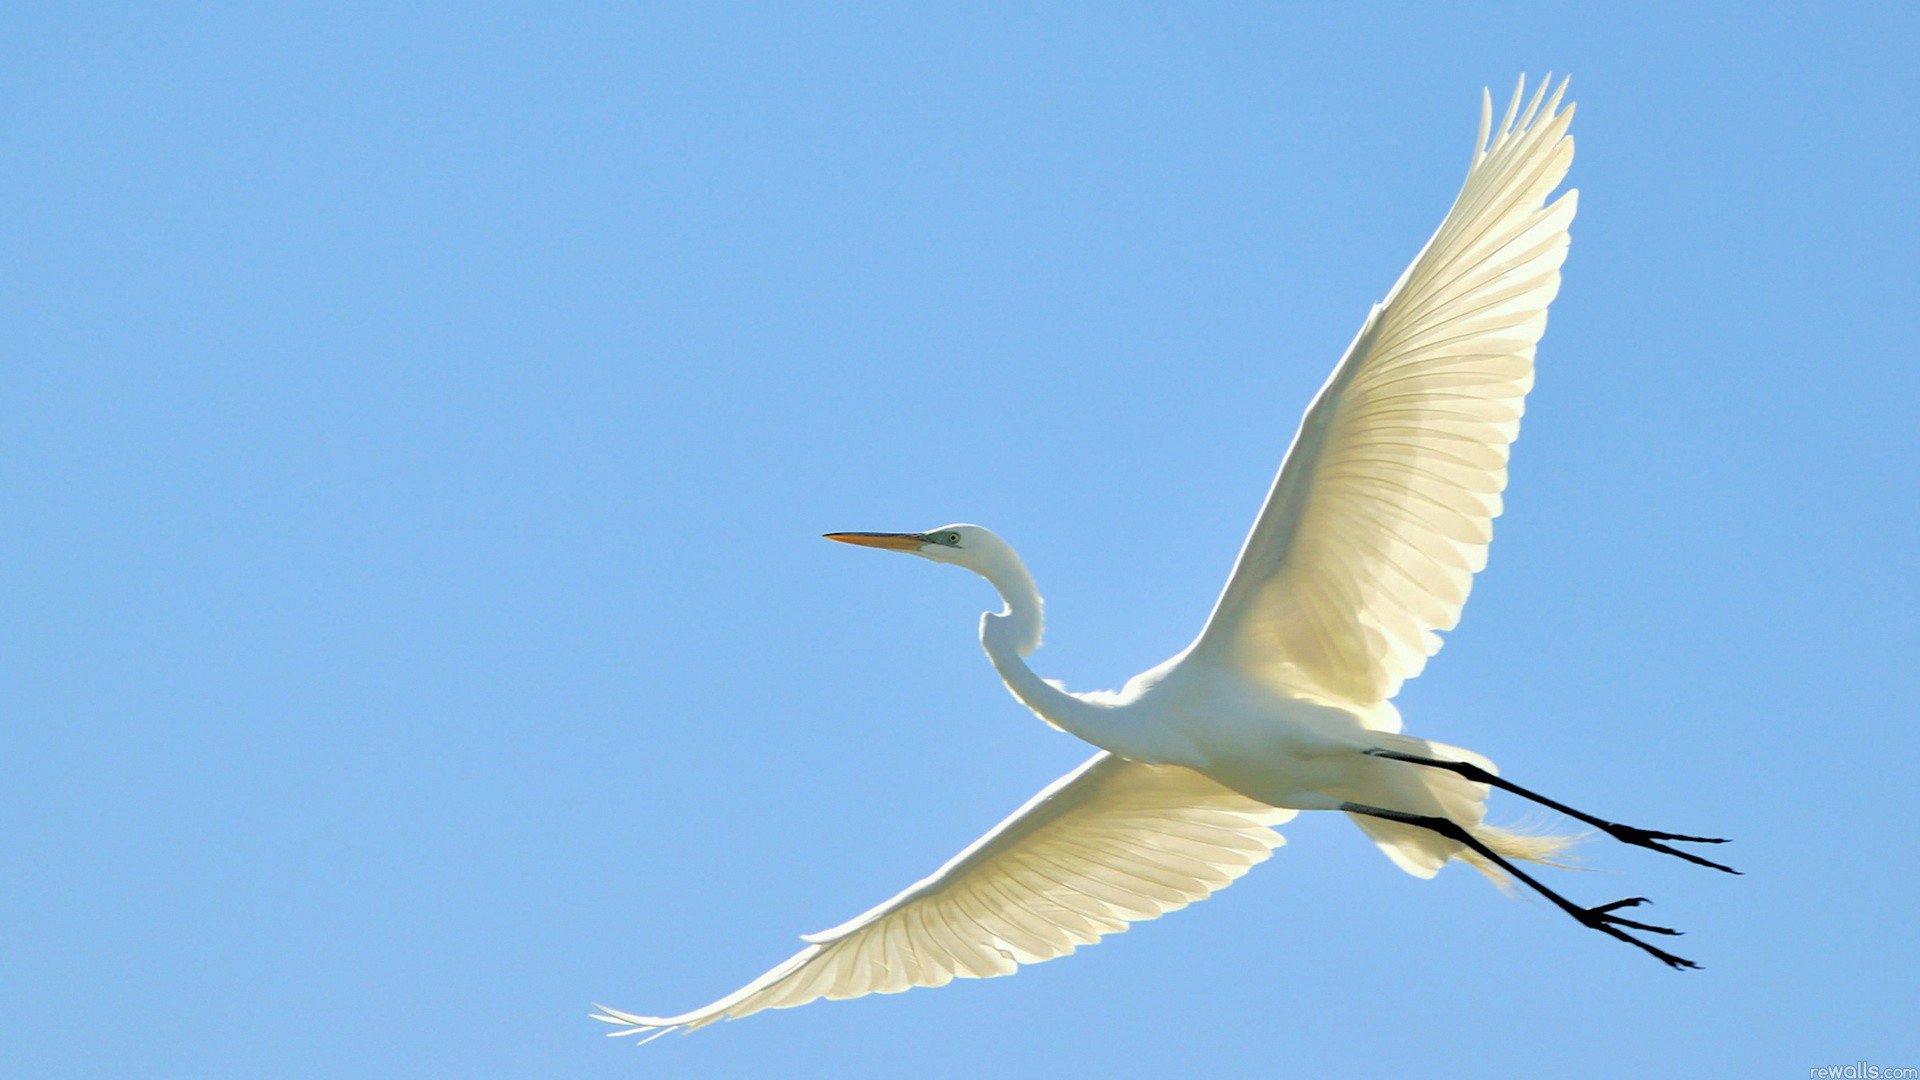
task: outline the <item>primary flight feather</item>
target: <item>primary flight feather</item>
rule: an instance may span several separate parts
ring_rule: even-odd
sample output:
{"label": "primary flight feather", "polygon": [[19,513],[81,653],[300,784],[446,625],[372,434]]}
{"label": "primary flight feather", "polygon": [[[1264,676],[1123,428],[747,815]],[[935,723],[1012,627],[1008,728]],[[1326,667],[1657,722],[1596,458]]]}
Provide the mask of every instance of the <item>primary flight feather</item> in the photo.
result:
{"label": "primary flight feather", "polygon": [[1548,307],[1558,290],[1577,193],[1554,195],[1572,163],[1571,106],[1543,83],[1528,99],[1523,78],[1497,125],[1486,94],[1468,177],[1440,227],[1370,315],[1308,410],[1207,624],[1188,648],[1114,692],[1074,694],[1036,675],[1025,661],[1042,640],[1042,601],[1022,561],[1005,540],[977,525],[952,525],[922,533],[835,533],[828,538],[963,566],[993,583],[1005,606],[982,617],[981,644],[1013,695],[1045,720],[1101,749],[927,878],[846,924],[809,936],[802,951],[729,996],[681,1015],[643,1016],[602,1006],[594,1018],[619,1026],[618,1035],[694,1028],[767,1009],[1012,973],[1206,897],[1268,857],[1284,840],[1272,829],[1303,810],[1342,810],[1402,869],[1426,878],[1457,858],[1503,882],[1515,878],[1588,927],[1635,946],[1676,969],[1695,966],[1636,935],[1675,932],[1621,916],[1642,897],[1583,908],[1541,883],[1519,863],[1551,864],[1568,838],[1516,834],[1484,823],[1485,799],[1495,786],[1574,817],[1620,840],[1732,872],[1667,842],[1720,843],[1716,839],[1644,830],[1589,815],[1503,779],[1482,755],[1404,734],[1391,697],[1423,668],[1458,620],[1475,573],[1483,567]]}

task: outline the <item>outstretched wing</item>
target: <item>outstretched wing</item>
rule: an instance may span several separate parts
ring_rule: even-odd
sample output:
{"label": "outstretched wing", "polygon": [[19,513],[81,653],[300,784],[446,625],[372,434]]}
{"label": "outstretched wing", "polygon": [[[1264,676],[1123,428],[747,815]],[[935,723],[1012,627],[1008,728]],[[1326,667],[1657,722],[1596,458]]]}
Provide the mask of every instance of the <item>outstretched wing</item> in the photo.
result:
{"label": "outstretched wing", "polygon": [[1532,381],[1534,355],[1567,251],[1576,192],[1547,203],[1573,159],[1572,106],[1559,108],[1566,83],[1541,107],[1544,83],[1520,115],[1524,79],[1490,141],[1491,101],[1485,97],[1473,161],[1461,191],[1439,229],[1365,323],[1307,413],[1194,653],[1294,691],[1363,705],[1387,700],[1442,646],[1437,632],[1455,627],[1476,572],[1482,569],[1507,478],[1507,458]]}
{"label": "outstretched wing", "polygon": [[1207,897],[1267,858],[1284,839],[1270,829],[1295,813],[1250,800],[1189,769],[1138,763],[1103,752],[1047,788],[931,876],[840,927],[804,937],[809,946],[745,987],[704,1007],[675,1016],[646,1017],[604,1007],[594,1018],[623,1027],[615,1036],[650,1029],[692,1028],[769,1009],[798,1006],[820,998],[842,999],[1014,973],[1018,966],[1060,957],[1109,934]]}

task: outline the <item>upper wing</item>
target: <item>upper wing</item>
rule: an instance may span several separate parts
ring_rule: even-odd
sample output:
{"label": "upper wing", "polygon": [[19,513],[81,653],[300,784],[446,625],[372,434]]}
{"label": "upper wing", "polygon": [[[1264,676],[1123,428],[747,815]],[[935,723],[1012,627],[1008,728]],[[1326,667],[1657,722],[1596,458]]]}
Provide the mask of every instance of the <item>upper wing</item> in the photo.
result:
{"label": "upper wing", "polygon": [[738,991],[699,1009],[668,1018],[640,1016],[602,1006],[595,1018],[626,1028],[615,1035],[647,1029],[694,1028],[767,1009],[797,1006],[823,997],[841,999],[1013,973],[1019,964],[1046,961],[1202,898],[1235,880],[1285,841],[1270,828],[1294,815],[1239,795],[1186,768],[1141,764],[1102,752],[1050,786],[932,875],[879,906],[838,927],[805,937],[808,947]]}
{"label": "upper wing", "polygon": [[1501,512],[1509,445],[1516,436],[1548,305],[1557,292],[1577,193],[1545,203],[1570,167],[1572,105],[1559,109],[1566,83],[1540,109],[1544,82],[1517,120],[1524,79],[1490,143],[1491,100],[1484,96],[1479,138],[1464,186],[1437,232],[1369,318],[1309,408],[1217,606],[1192,651],[1292,690],[1362,704],[1386,701],[1441,647],[1437,632],[1455,627],[1475,573],[1484,566],[1493,518]]}

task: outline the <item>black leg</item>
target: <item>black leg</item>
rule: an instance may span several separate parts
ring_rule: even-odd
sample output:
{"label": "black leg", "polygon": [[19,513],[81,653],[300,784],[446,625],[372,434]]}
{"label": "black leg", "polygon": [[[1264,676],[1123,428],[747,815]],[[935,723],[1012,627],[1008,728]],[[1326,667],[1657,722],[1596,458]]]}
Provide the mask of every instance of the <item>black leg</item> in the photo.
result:
{"label": "black leg", "polygon": [[1546,886],[1495,852],[1457,823],[1447,818],[1407,814],[1354,803],[1344,803],[1340,808],[1350,813],[1361,814],[1428,829],[1467,846],[1537,892],[1583,925],[1640,948],[1675,970],[1695,968],[1699,965],[1658,948],[1625,932],[1625,928],[1663,935],[1678,935],[1680,931],[1623,918],[1613,914],[1616,910],[1648,903],[1645,898],[1634,897],[1590,908],[1580,907]]}
{"label": "black leg", "polygon": [[1520,796],[1593,826],[1620,841],[1671,855],[1693,863],[1737,875],[1741,872],[1730,867],[1669,846],[1659,841],[1719,844],[1727,840],[1654,831],[1611,822],[1580,811],[1509,781],[1471,763],[1424,757],[1385,749],[1366,750],[1367,755],[1451,771],[1474,782],[1485,783]]}

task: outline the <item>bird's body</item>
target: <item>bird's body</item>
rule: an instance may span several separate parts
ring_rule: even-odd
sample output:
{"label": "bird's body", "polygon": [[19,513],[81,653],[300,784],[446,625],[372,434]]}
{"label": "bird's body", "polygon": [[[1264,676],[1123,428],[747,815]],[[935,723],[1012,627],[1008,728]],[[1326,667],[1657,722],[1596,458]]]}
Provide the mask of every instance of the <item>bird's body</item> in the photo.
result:
{"label": "bird's body", "polygon": [[1516,878],[1589,927],[1641,948],[1675,968],[1693,965],[1626,932],[1673,933],[1616,914],[1642,900],[1581,908],[1540,883],[1517,863],[1551,863],[1568,838],[1519,835],[1484,823],[1487,795],[1500,787],[1579,819],[1618,839],[1725,870],[1662,841],[1719,842],[1613,824],[1508,782],[1478,753],[1405,735],[1391,698],[1440,646],[1485,559],[1548,305],[1557,292],[1576,200],[1573,191],[1549,201],[1572,161],[1571,110],[1541,88],[1524,107],[1519,89],[1496,129],[1486,102],[1469,177],[1439,230],[1368,318],[1308,411],[1208,623],[1187,649],[1111,692],[1073,693],[1035,673],[1028,661],[1044,635],[1044,607],[1031,575],[1010,544],[982,526],[950,525],[924,533],[835,533],[829,538],[959,565],[990,581],[1004,605],[981,619],[981,645],[1014,697],[1050,724],[1101,749],[937,872],[858,918],[808,938],[805,950],[730,996],[680,1016],[648,1017],[605,1008],[596,1017],[630,1032],[692,1028],[766,1009],[1009,973],[1204,897],[1234,880],[1284,841],[1271,829],[1301,811],[1345,811],[1401,869],[1425,878],[1459,858],[1502,881]]}
{"label": "bird's body", "polygon": [[[1004,610],[982,616],[981,640],[988,657],[1015,697],[1048,723],[1128,761],[1190,769],[1239,794],[1282,810],[1336,810],[1351,802],[1413,814],[1445,814],[1479,827],[1485,790],[1451,774],[1377,756],[1379,750],[1444,754],[1486,765],[1477,754],[1399,735],[1400,715],[1389,701],[1362,705],[1309,693],[1274,680],[1255,678],[1220,660],[1220,650],[1205,648],[1206,636],[1170,659],[1130,679],[1119,691],[1072,692],[1034,673],[1025,658],[1039,643],[1044,616],[1031,575],[1010,544],[978,525],[950,525],[929,535],[954,534],[971,556],[968,565],[994,585],[1003,598]],[[1457,852],[1458,845],[1441,838],[1387,829],[1394,837],[1393,856],[1402,844],[1430,850],[1410,868],[1426,877]],[[1483,834],[1498,846],[1511,847],[1510,834],[1483,828]]]}
{"label": "bird's body", "polygon": [[981,643],[1016,698],[1054,726],[1131,761],[1191,768],[1241,793],[1277,807],[1296,810],[1334,809],[1329,790],[1359,780],[1369,763],[1362,753],[1373,746],[1365,710],[1330,702],[1318,702],[1241,676],[1198,659],[1188,650],[1128,680],[1120,690],[1073,693],[1030,672],[1023,657],[1000,641],[999,626],[1015,624],[1013,614],[990,614],[983,619]]}

